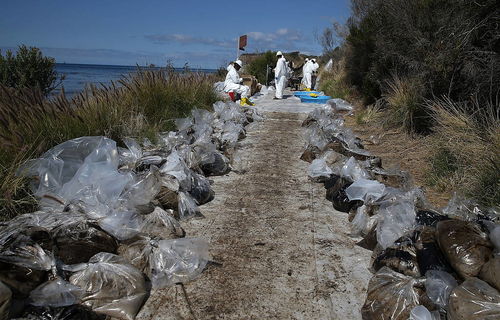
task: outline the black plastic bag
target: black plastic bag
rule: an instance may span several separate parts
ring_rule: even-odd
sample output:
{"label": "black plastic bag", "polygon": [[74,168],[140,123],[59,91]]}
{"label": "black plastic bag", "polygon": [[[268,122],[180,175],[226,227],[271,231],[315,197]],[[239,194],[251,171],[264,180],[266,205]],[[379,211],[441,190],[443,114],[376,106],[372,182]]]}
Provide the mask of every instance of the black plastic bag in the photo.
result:
{"label": "black plastic bag", "polygon": [[361,206],[363,202],[358,200],[354,201],[350,201],[345,192],[345,191],[352,183],[346,179],[335,175],[325,181],[324,185],[327,190],[326,193],[326,199],[332,202],[334,208],[339,211],[348,213],[351,209],[355,209]]}

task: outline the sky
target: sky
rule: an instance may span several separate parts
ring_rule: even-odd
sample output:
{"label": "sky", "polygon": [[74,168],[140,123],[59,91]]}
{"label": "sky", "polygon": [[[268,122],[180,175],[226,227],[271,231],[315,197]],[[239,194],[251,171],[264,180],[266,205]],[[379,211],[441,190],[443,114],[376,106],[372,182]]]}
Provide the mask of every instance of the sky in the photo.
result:
{"label": "sky", "polygon": [[245,52],[262,52],[268,50],[295,51],[311,54],[321,54],[321,47],[316,37],[335,20],[343,22],[350,16],[350,0],[286,1],[192,1],[144,0],[140,1],[120,0],[15,0],[0,0],[0,49],[12,49],[22,44],[39,47],[45,55],[54,57],[57,62],[122,65],[153,64],[164,66],[169,60],[176,68],[187,63],[194,68],[217,68],[236,58],[237,37],[248,34],[248,45]]}

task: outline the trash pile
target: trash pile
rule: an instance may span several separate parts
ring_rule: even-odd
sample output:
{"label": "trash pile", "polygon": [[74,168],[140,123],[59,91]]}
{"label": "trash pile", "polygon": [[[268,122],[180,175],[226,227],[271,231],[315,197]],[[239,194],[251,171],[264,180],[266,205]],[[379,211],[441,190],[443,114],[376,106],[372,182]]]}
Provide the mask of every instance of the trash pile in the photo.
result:
{"label": "trash pile", "polygon": [[396,320],[419,319],[466,319],[470,320],[489,319],[500,319],[500,229],[498,211],[482,208],[474,202],[455,195],[446,208],[439,210],[431,207],[421,189],[413,187],[409,175],[404,171],[383,169],[382,160],[364,149],[363,145],[350,129],[344,126],[343,112],[352,111],[352,107],[343,103],[338,105],[332,101],[310,113],[304,123],[307,143],[301,159],[310,163],[308,174],[313,181],[323,183],[326,190],[326,196],[336,210],[349,214],[352,236],[362,239],[356,244],[372,251],[371,271],[375,274],[369,282],[367,297],[361,311],[363,319],[391,319]]}
{"label": "trash pile", "polygon": [[245,127],[251,122],[262,119],[255,109],[241,107],[233,103],[216,102],[213,112],[194,109],[190,117],[176,120],[177,131],[160,133],[156,145],[147,140],[140,144],[132,138],[123,138],[124,147],[119,147],[115,141],[105,137],[83,137],[67,141],[49,150],[39,158],[28,162],[19,171],[20,175],[31,177],[33,193],[39,201],[39,211],[18,216],[8,222],[0,224],[0,318],[39,319],[102,319],[108,317],[127,320],[134,319],[149,294],[150,288],[159,289],[192,280],[202,272],[209,261],[208,244],[202,239],[185,237],[185,233],[179,221],[202,216],[199,206],[214,200],[214,192],[207,177],[227,174],[231,169],[230,159],[238,141],[246,136]]}

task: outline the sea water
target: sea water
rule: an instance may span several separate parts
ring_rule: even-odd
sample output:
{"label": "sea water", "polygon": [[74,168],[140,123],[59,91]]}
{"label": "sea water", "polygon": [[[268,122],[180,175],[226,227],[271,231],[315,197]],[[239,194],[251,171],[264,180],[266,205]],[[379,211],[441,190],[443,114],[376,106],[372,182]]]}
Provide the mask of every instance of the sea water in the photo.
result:
{"label": "sea water", "polygon": [[[84,89],[86,85],[93,84],[98,86],[101,84],[106,85],[110,85],[112,81],[116,81],[126,76],[137,72],[138,66],[104,65],[81,64],[57,63],[55,68],[57,73],[60,75],[64,75],[65,77],[61,84],[52,94],[58,94],[63,86],[67,96],[72,96]],[[207,73],[214,73],[217,71],[213,69],[190,69],[193,71]],[[160,68],[158,67],[141,67],[141,69],[152,70]],[[175,68],[175,72],[182,72],[183,68]]]}

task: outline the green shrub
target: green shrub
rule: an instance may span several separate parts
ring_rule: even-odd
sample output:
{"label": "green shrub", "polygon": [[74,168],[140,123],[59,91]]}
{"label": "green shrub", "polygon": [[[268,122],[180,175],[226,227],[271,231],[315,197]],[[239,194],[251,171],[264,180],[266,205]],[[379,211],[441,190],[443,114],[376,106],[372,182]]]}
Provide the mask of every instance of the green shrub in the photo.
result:
{"label": "green shrub", "polygon": [[9,49],[4,57],[0,51],[0,83],[6,86],[14,88],[31,88],[40,90],[44,95],[48,95],[56,86],[58,78],[55,68],[55,59],[48,57],[44,57],[40,49],[33,47],[28,47],[21,45],[15,55]]}
{"label": "green shrub", "polygon": [[255,76],[260,84],[265,84],[270,81],[274,78],[274,75],[270,68],[268,74],[266,69],[267,67],[274,68],[276,64],[277,59],[276,58],[276,52],[272,51],[268,51],[258,56],[248,63],[244,68],[244,72],[251,75]]}

